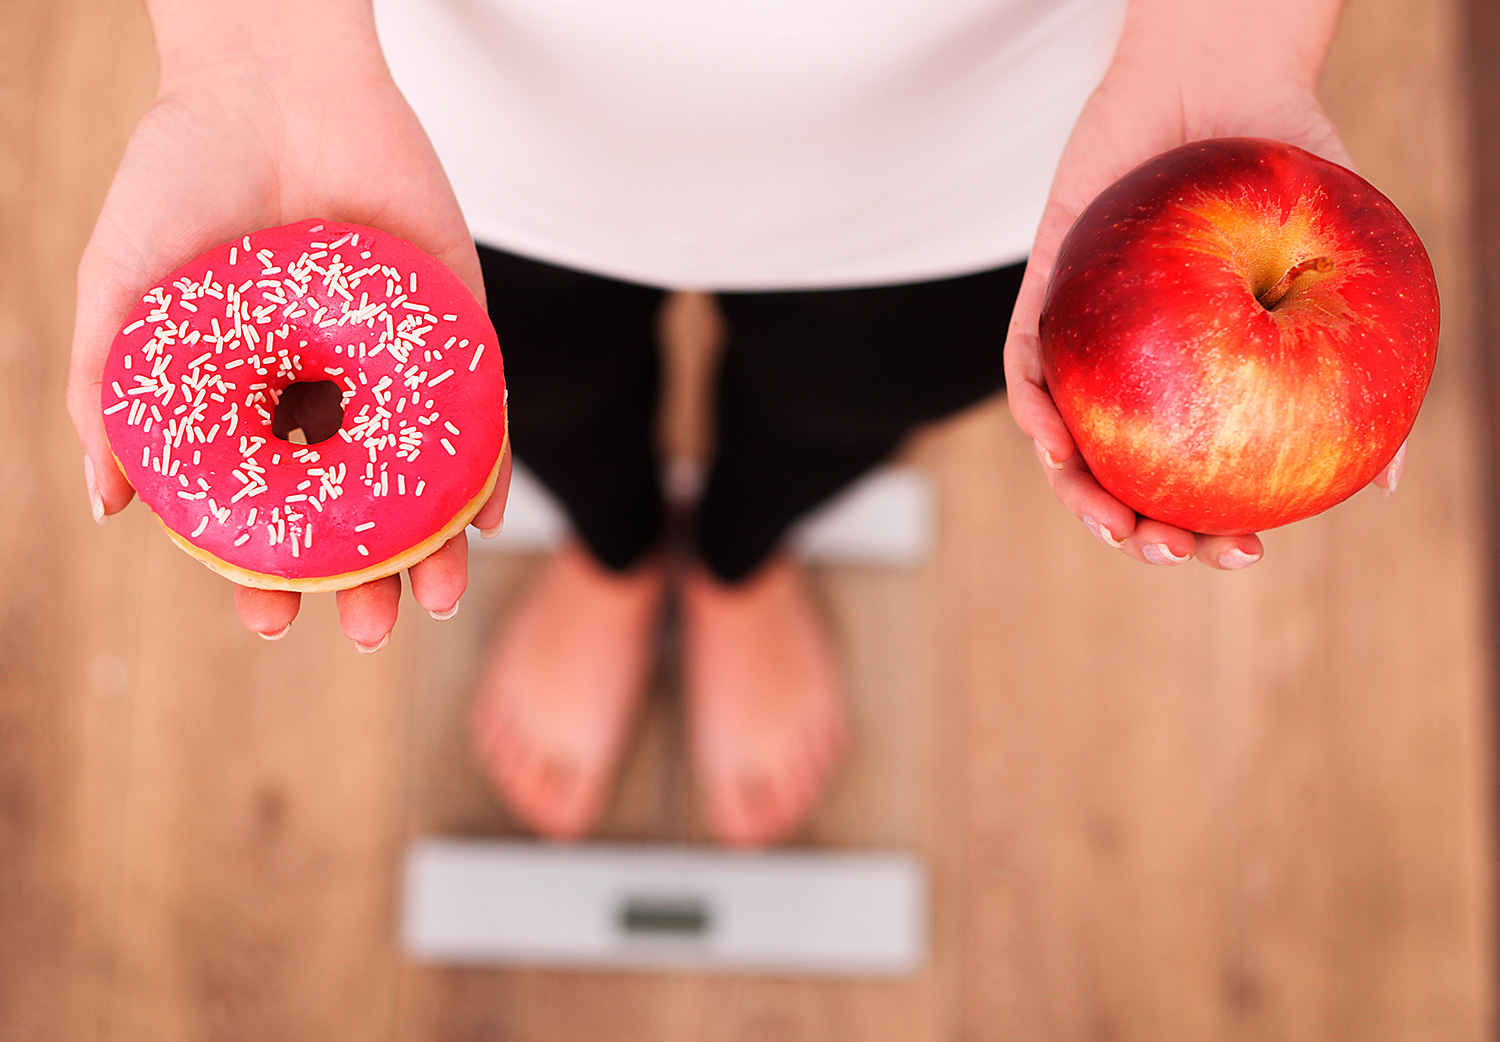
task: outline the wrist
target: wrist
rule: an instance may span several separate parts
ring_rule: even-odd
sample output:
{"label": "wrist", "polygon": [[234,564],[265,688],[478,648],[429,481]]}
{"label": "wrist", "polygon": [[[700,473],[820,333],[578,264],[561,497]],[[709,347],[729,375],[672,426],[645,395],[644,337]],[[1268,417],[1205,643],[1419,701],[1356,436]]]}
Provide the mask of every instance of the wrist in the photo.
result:
{"label": "wrist", "polygon": [[1342,0],[1262,0],[1250,8],[1236,0],[1131,0],[1115,63],[1130,70],[1133,77],[1172,81],[1186,99],[1193,95],[1297,90],[1311,95],[1335,29]]}
{"label": "wrist", "polygon": [[382,69],[384,64],[376,34],[371,0],[147,0],[160,62],[162,92],[167,92],[178,82],[204,74],[249,67],[273,77],[283,72],[312,72],[322,65],[373,62]]}

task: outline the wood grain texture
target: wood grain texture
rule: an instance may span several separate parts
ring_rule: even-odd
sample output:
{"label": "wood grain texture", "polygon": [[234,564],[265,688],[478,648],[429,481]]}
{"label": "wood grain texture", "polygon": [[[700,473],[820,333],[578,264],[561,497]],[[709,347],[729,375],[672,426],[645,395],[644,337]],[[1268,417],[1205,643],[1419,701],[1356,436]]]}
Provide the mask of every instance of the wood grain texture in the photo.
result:
{"label": "wood grain texture", "polygon": [[136,12],[40,0],[9,4],[0,49],[0,384],[0,562],[7,580],[0,589],[0,1039],[10,1042],[97,1036],[113,977],[112,917],[116,906],[120,802],[126,767],[120,731],[129,714],[128,673],[133,657],[133,591],[117,560],[135,547],[134,533],[123,529],[100,541],[82,505],[79,450],[61,406],[72,303],[72,271],[115,160],[150,88],[150,45]]}
{"label": "wood grain texture", "polygon": [[[448,970],[407,963],[393,940],[398,854],[418,834],[494,835],[515,831],[471,766],[463,720],[491,626],[536,562],[480,555],[458,617],[435,624],[408,601],[396,639],[376,657],[358,657],[338,634],[330,601],[313,598],[286,641],[267,646],[238,630],[224,584],[172,548],[138,508],[99,530],[89,523],[75,440],[61,406],[75,264],[127,135],[155,88],[149,31],[132,0],[11,0],[0,53],[0,567],[0,1028],[0,1042],[211,1039],[594,1040],[1254,1040],[1466,1042],[1487,1037],[1494,1018],[1493,786],[1487,542],[1468,174],[1470,113],[1461,94],[1462,0],[1352,0],[1322,90],[1363,171],[1408,213],[1432,250],[1445,296],[1445,332],[1438,374],[1396,497],[1364,493],[1327,515],[1267,536],[1267,560],[1244,574],[1151,570],[1102,549],[1055,503],[1001,403],[990,403],[920,438],[909,453],[941,489],[938,550],[916,570],[820,569],[814,577],[840,638],[851,682],[856,749],[803,844],[895,847],[921,852],[934,875],[934,947],[928,968],[908,982],[830,982],[764,977]],[[615,839],[700,842],[669,634],[604,834]],[[702,298],[683,298],[663,320],[675,357],[664,439],[676,452],[700,452],[708,430],[700,402],[713,328]]]}
{"label": "wood grain texture", "polygon": [[[972,907],[965,967],[965,1038],[1481,1039],[1489,1031],[1491,943],[1487,626],[1484,604],[1470,287],[1466,275],[1465,162],[1454,6],[1393,0],[1349,5],[1322,90],[1363,171],[1406,211],[1431,248],[1446,300],[1442,358],[1400,493],[1388,501],[1368,490],[1329,514],[1267,536],[1267,560],[1245,573],[1149,572],[1085,543],[1069,521],[1024,486],[973,481],[973,474],[1023,474],[1030,457],[998,414],[955,427],[940,461],[949,512],[944,534],[965,545],[949,577],[968,708],[967,860]],[[1002,527],[1013,534],[989,554],[977,550]]]}
{"label": "wood grain texture", "polygon": [[[1477,301],[1474,339],[1481,385],[1480,406],[1484,422],[1481,459],[1485,462],[1482,487],[1486,502],[1494,503],[1500,495],[1500,387],[1500,5],[1483,0],[1467,0],[1461,32],[1467,42],[1463,57],[1467,58],[1468,130],[1470,142],[1473,222],[1471,249],[1473,280]],[[1489,604],[1500,604],[1500,554],[1489,554]],[[1492,546],[1500,536],[1500,522],[1491,511],[1486,533]],[[1500,729],[1491,714],[1491,742],[1500,746]],[[1496,813],[1493,796],[1496,779],[1492,773],[1492,816]],[[1495,1024],[1491,1034],[1500,1034],[1500,1023]]]}

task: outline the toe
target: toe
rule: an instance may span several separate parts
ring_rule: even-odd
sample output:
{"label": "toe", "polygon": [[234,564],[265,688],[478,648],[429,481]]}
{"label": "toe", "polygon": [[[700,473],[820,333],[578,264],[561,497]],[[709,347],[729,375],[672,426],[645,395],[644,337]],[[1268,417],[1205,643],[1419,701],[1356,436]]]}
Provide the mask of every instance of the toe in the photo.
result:
{"label": "toe", "polygon": [[570,759],[555,756],[546,758],[539,773],[538,784],[542,799],[537,808],[537,828],[541,834],[557,840],[572,840],[587,835],[595,823],[597,799],[591,786],[576,763]]}
{"label": "toe", "polygon": [[796,816],[799,800],[785,772],[774,773],[762,768],[751,768],[739,772],[719,816],[719,838],[728,845],[743,848],[763,847],[785,838]]}
{"label": "toe", "polygon": [[719,841],[729,846],[743,848],[757,845],[759,811],[769,796],[769,788],[764,774],[757,769],[748,768],[737,772],[727,772],[721,787],[717,786],[706,792],[711,830]]}

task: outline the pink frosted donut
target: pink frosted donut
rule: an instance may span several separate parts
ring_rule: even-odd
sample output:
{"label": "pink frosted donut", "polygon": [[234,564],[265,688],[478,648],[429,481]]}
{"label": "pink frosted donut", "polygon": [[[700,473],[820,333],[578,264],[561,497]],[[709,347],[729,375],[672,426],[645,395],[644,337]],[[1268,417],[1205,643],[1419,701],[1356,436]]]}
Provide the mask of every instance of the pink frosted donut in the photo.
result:
{"label": "pink frosted donut", "polygon": [[113,342],[103,376],[102,407],[113,454],[139,495],[182,549],[225,576],[248,587],[307,591],[341,589],[397,572],[426,556],[467,525],[493,490],[506,442],[506,395],[501,356],[486,312],[449,268],[411,243],[372,228],[324,220],[310,220],[257,232],[216,247],[172,273],[140,299]]}

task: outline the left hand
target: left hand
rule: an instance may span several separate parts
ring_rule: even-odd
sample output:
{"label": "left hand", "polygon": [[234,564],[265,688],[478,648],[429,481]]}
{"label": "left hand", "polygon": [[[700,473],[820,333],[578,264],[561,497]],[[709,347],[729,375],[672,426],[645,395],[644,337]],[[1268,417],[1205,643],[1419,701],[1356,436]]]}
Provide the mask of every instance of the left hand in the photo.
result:
{"label": "left hand", "polygon": [[[1100,191],[1151,156],[1198,139],[1231,136],[1262,137],[1290,143],[1350,168],[1350,157],[1312,92],[1316,66],[1303,75],[1276,75],[1255,61],[1243,81],[1237,77],[1233,58],[1199,54],[1196,67],[1186,69],[1162,56],[1173,48],[1138,43],[1147,29],[1131,23],[1109,71],[1081,113],[1059,164],[1011,321],[1004,353],[1009,405],[1018,424],[1033,441],[1055,494],[1099,539],[1139,560],[1158,565],[1180,564],[1195,556],[1211,567],[1233,569],[1255,563],[1264,552],[1258,535],[1215,536],[1195,533],[1139,515],[1102,488],[1089,471],[1047,389],[1041,361],[1038,326],[1044,293],[1060,243],[1078,216]],[[1374,483],[1387,491],[1395,489],[1404,459],[1404,446]],[[1214,0],[1193,0],[1212,8]]]}

